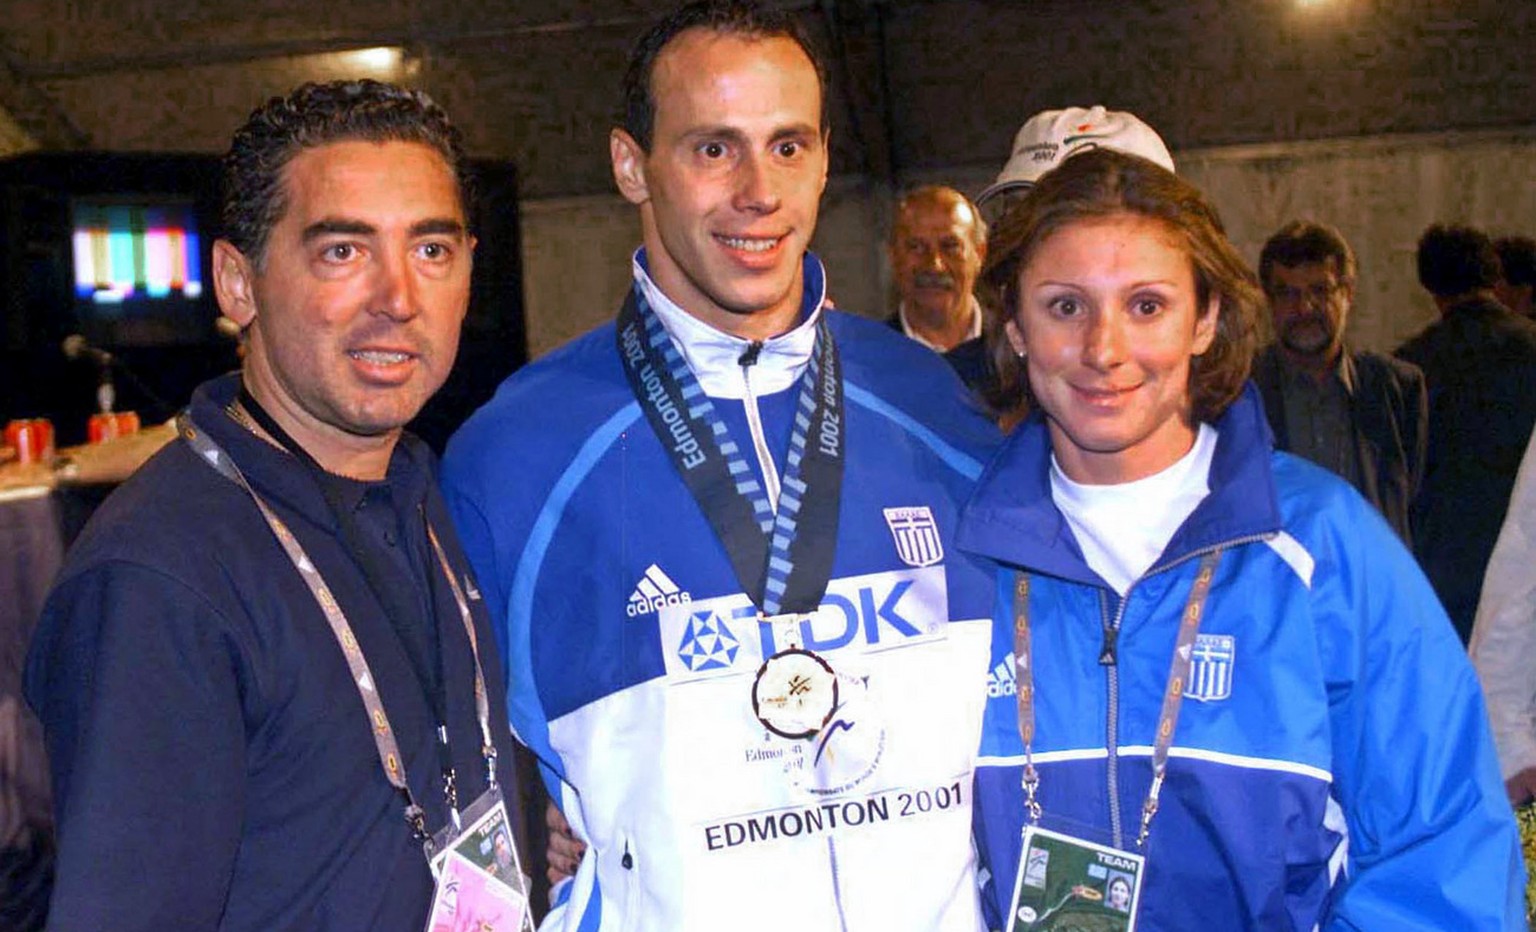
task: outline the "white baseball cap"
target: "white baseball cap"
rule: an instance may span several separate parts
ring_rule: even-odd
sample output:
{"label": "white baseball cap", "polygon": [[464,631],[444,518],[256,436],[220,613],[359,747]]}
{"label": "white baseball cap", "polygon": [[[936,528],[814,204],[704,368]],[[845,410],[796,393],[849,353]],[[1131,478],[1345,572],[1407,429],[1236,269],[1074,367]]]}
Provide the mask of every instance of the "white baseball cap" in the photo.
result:
{"label": "white baseball cap", "polygon": [[1123,111],[1109,111],[1100,104],[1090,108],[1075,107],[1038,113],[1027,121],[1016,134],[1011,155],[994,184],[985,189],[976,200],[979,204],[1004,191],[1033,186],[1039,178],[1074,154],[1096,148],[1108,148],[1145,158],[1171,171],[1176,169],[1165,142],[1151,127],[1133,114]]}

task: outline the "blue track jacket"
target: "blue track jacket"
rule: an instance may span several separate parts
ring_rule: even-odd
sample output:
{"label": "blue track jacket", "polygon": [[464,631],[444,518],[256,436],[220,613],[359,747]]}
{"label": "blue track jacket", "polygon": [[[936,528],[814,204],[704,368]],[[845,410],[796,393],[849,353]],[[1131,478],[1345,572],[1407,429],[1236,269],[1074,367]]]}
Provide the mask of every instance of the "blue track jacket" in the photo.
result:
{"label": "blue track jacket", "polygon": [[[1343,481],[1298,458],[1273,450],[1252,386],[1220,420],[1207,497],[1175,534],[1157,564],[1120,599],[1087,565],[1050,492],[1048,431],[1038,415],[1019,427],[989,467],[962,519],[959,545],[1000,562],[988,706],[977,778],[977,841],[989,876],[988,908],[994,929],[1008,909],[1017,873],[1024,808],[1012,633],[1014,568],[1029,570],[1038,729],[1033,749],[1045,824],[1132,849],[1151,776],[1150,754],[1180,617],[1203,551],[1226,547],[1209,594],[1158,812],[1151,827],[1138,932],[1253,929],[1486,930],[1523,928],[1523,876],[1516,828],[1502,788],[1479,688],[1454,632],[1421,572],[1377,512]],[[1106,626],[1118,628],[1116,663],[1099,664]]]}
{"label": "blue track jacket", "polygon": [[[800,628],[806,643],[843,675],[839,720],[814,739],[790,740],[769,733],[753,715],[750,694],[758,666],[778,648],[772,628],[759,624],[726,554],[630,392],[616,348],[614,325],[603,326],[516,373],[454,438],[444,464],[445,492],[484,590],[509,667],[511,721],[544,763],[556,798],[590,848],[544,927],[577,930],[977,930],[982,924],[970,831],[973,767],[980,736],[991,633],[992,569],[952,547],[959,512],[996,441],[995,428],[973,408],[943,359],[876,322],[821,309],[820,265],[807,259],[806,324],[762,349],[766,361],[825,312],[842,359],[847,453],[832,578],[820,610]],[[755,407],[765,445],[782,467],[798,387],[738,399],[716,396],[701,382],[739,443],[752,432],[747,411]],[[717,360],[715,376],[741,383],[740,344],[715,331],[684,353]]]}

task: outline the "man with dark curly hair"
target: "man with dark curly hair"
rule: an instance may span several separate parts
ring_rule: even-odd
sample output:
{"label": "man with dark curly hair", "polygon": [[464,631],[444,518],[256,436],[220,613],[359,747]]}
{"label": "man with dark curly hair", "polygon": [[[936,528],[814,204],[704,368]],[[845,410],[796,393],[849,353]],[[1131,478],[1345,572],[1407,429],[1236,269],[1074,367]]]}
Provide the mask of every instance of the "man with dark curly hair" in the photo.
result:
{"label": "man with dark curly hair", "polygon": [[1494,297],[1501,276],[1498,256],[1488,235],[1471,227],[1433,225],[1420,238],[1417,255],[1418,278],[1433,299],[1442,316],[1397,350],[1395,355],[1423,369],[1429,397],[1429,438],[1425,477],[1413,517],[1415,552],[1464,642],[1469,638],[1486,567],[1506,510],[1521,459],[1536,420],[1536,323],[1520,317]]}
{"label": "man with dark curly hair", "polygon": [[103,504],[72,550],[44,610],[27,669],[27,695],[46,728],[58,814],[60,854],[50,929],[419,930],[426,926],[435,886],[423,844],[510,778],[503,677],[482,603],[436,487],[432,454],[402,428],[447,378],[468,303],[473,249],[460,138],[442,110],[424,95],[375,81],[307,85],[259,107],[236,133],[225,161],[225,236],[213,245],[213,280],[220,309],[243,330],[243,371],[201,385],[178,423],[179,435]]}

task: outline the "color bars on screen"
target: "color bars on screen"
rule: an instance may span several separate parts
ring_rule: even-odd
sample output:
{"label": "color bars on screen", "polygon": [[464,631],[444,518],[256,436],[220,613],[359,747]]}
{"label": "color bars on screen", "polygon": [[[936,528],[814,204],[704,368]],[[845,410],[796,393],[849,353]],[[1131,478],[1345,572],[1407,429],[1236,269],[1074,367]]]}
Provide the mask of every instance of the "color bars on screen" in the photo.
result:
{"label": "color bars on screen", "polygon": [[176,296],[195,298],[202,293],[199,240],[186,210],[160,207],[128,206],[105,206],[77,210],[73,235],[75,293],[80,297],[101,304],[121,303],[136,298],[160,299]]}

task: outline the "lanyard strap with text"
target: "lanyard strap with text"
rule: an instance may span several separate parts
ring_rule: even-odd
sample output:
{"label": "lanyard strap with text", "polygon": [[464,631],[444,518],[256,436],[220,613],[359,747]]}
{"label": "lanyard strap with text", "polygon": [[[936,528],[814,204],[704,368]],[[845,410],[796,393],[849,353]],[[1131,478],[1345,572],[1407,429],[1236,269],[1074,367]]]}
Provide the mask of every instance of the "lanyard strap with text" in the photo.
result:
{"label": "lanyard strap with text", "polygon": [[[348,551],[385,614],[436,720],[437,754],[443,790],[455,829],[459,824],[457,778],[447,726],[447,691],[435,576],[429,564],[423,574],[428,586],[428,602],[432,615],[426,629],[429,657],[419,657],[412,645],[417,616],[412,607],[401,602],[398,588],[389,584],[393,571],[379,559],[376,545],[369,541],[352,509],[346,504],[336,479],[273,418],[242,383],[234,413],[239,420],[242,415],[259,425],[271,438],[307,468],[332,513]],[[419,509],[423,525],[427,526],[424,505]]]}
{"label": "lanyard strap with text", "polygon": [[[1143,804],[1137,845],[1144,848],[1152,820],[1158,810],[1160,791],[1165,778],[1170,748],[1192,662],[1193,647],[1200,625],[1203,608],[1221,552],[1218,548],[1202,557],[1182,615],[1158,722],[1151,760],[1153,775],[1147,797]],[[1037,798],[1040,777],[1033,764],[1032,747],[1035,731],[1034,686],[1029,609],[1029,576],[1021,572],[1016,574],[1014,594],[1014,648],[1017,688],[1018,726],[1024,749],[1023,786],[1030,823],[1039,823],[1042,808]]]}
{"label": "lanyard strap with text", "polygon": [[[177,420],[178,433],[209,466],[248,492],[323,613],[343,655],[371,723],[374,740],[382,768],[388,780],[406,799],[405,818],[420,839],[428,838],[423,808],[418,804],[405,777],[401,753],[368,664],[352,628],[333,593],[294,535],[247,481],[232,458],[184,413]],[[429,522],[427,533],[441,570],[448,581],[469,639],[474,660],[476,711],[483,744],[482,755],[486,764],[488,785],[495,787],[497,754],[491,734],[488,699],[472,616],[465,595]],[[456,805],[450,797],[450,814],[457,818]]]}
{"label": "lanyard strap with text", "polygon": [[619,315],[616,334],[619,354],[632,389],[652,429],[724,547],[743,589],[766,616],[816,611],[830,578],[835,547],[844,463],[843,397],[839,355],[824,317],[818,321],[815,348],[800,384],[782,491],[775,510],[734,438],[651,308],[632,289]]}

